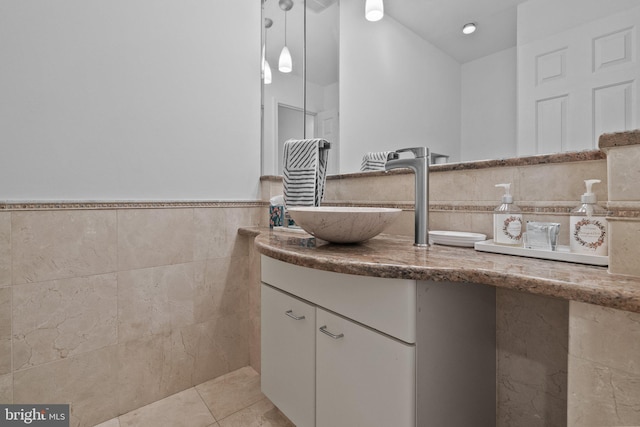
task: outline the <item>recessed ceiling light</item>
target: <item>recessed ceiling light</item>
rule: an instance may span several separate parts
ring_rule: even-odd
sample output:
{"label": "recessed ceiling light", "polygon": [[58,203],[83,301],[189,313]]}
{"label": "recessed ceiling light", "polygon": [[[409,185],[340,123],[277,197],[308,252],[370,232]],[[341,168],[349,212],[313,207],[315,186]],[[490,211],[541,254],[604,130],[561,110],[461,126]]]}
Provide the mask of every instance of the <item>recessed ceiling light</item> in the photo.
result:
{"label": "recessed ceiling light", "polygon": [[463,26],[462,31],[465,35],[468,35],[473,33],[476,31],[477,27],[475,23],[468,23]]}

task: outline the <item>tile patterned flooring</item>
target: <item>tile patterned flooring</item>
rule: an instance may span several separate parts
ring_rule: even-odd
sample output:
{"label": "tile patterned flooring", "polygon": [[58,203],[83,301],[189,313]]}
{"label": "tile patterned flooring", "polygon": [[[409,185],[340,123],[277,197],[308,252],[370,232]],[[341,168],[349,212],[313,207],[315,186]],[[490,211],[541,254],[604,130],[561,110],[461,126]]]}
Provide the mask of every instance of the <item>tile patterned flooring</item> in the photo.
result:
{"label": "tile patterned flooring", "polygon": [[102,423],[94,427],[262,427],[296,427],[260,392],[260,375],[250,367],[245,367],[178,393]]}

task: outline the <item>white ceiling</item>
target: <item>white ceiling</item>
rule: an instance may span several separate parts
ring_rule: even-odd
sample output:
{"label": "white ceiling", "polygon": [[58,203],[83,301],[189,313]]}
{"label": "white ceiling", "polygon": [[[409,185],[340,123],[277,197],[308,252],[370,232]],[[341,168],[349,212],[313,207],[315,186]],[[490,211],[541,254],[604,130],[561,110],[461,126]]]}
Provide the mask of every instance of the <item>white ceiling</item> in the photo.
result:
{"label": "white ceiling", "polygon": [[[384,0],[385,14],[399,22],[461,63],[470,61],[516,45],[516,11],[519,4],[527,0]],[[338,44],[338,9],[332,6],[335,0],[307,0],[307,59],[307,80],[323,86],[338,80],[337,54]],[[265,16],[273,19],[273,25],[268,31],[267,56],[274,73],[277,73],[277,60],[284,41],[284,12],[278,7],[278,0],[266,0],[263,5]],[[301,75],[302,65],[301,61],[303,32],[302,22],[303,0],[294,0],[294,8],[288,13],[287,26],[287,43],[294,59],[294,74]],[[462,26],[469,22],[476,22],[479,28],[474,34],[466,36],[461,33]],[[365,0],[344,0],[361,2],[363,15]],[[326,60],[334,57],[336,61]],[[322,31],[313,31],[320,27]],[[316,61],[312,58],[323,58]]]}
{"label": "white ceiling", "polygon": [[[392,17],[440,49],[444,51],[461,63],[467,62],[516,45],[516,12],[518,4],[527,0],[384,0],[385,13]],[[478,30],[471,35],[465,36],[461,31],[463,25],[470,22],[475,22],[478,26]]]}

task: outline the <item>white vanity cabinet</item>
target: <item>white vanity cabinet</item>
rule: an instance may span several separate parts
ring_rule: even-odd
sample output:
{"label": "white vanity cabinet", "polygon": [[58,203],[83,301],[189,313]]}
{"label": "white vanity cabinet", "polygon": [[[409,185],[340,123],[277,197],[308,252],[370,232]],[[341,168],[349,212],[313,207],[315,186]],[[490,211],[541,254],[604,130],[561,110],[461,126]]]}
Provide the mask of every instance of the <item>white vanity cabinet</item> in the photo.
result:
{"label": "white vanity cabinet", "polygon": [[298,427],[389,427],[469,427],[495,427],[495,360],[495,288],[465,283],[422,281],[352,275],[306,268],[261,256],[262,294],[262,391]]}
{"label": "white vanity cabinet", "polygon": [[315,425],[315,345],[316,307],[268,286],[262,284],[261,291],[262,308],[261,313],[261,346],[262,350],[261,371],[261,385],[263,391],[280,410],[288,416],[291,421],[299,427],[311,426]]}
{"label": "white vanity cabinet", "polygon": [[[374,426],[415,427],[416,382],[415,367],[415,343],[404,341],[380,330],[396,331],[398,335],[415,340],[415,281],[379,279],[325,272],[301,267],[262,257],[262,339],[262,391],[297,426],[337,427]],[[389,317],[389,307],[401,310]],[[377,329],[367,325],[366,320],[377,324]]]}
{"label": "white vanity cabinet", "polygon": [[316,426],[415,426],[415,346],[391,338],[318,307],[316,317],[317,326],[316,337]]}

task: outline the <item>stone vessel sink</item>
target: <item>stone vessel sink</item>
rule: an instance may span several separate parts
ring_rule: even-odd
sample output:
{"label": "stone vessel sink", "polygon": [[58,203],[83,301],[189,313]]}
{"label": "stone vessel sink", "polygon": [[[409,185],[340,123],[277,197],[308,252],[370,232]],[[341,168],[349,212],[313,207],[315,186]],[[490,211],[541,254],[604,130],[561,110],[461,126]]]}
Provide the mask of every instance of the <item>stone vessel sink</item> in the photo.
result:
{"label": "stone vessel sink", "polygon": [[320,239],[333,243],[339,243],[343,244],[363,242],[379,234],[399,216],[401,209],[368,207],[291,207],[287,209],[291,216],[300,227],[310,234]]}

